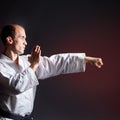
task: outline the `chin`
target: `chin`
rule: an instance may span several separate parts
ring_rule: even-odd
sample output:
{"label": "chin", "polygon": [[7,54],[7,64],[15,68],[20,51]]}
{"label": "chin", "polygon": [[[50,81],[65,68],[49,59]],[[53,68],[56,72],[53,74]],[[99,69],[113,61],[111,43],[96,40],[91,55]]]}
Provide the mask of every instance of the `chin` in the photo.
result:
{"label": "chin", "polygon": [[21,51],[18,53],[19,55],[24,54],[24,51],[21,52]]}

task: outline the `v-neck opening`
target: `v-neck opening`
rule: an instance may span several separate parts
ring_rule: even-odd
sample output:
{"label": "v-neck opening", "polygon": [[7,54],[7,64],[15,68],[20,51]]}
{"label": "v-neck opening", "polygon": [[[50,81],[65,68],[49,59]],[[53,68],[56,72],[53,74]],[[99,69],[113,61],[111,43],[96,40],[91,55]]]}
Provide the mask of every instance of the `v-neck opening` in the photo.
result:
{"label": "v-neck opening", "polygon": [[3,58],[1,59],[12,67],[14,67],[17,71],[21,71],[23,68],[21,62],[22,62],[20,56],[18,56],[18,64],[14,63],[9,57],[3,54],[2,55],[1,53],[0,58]]}

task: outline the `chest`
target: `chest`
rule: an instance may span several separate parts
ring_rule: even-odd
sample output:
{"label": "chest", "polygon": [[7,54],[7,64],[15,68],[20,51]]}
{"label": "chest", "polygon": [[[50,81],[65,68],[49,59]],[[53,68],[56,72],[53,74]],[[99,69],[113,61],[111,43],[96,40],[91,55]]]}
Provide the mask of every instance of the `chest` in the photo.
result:
{"label": "chest", "polygon": [[19,57],[19,61],[18,64],[16,64],[12,62],[3,62],[5,61],[1,62],[0,68],[2,72],[3,70],[3,73],[5,73],[9,75],[9,74],[12,75],[16,75],[14,74],[19,73],[23,71],[27,68],[29,67],[29,63],[26,59],[20,58]]}

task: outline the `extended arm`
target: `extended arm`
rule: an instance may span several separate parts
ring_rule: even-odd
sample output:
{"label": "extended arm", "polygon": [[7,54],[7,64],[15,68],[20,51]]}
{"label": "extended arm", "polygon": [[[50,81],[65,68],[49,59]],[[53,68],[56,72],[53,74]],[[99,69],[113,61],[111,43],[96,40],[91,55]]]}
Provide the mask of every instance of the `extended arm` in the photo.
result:
{"label": "extended arm", "polygon": [[[85,53],[65,53],[65,54],[56,54],[56,55],[53,55],[51,57],[42,57],[42,56],[40,56],[40,47],[39,46],[36,46],[36,48],[38,50],[38,52],[33,51],[32,53],[34,53],[34,55],[31,54],[31,59],[33,59],[33,61],[37,61],[38,60],[39,62],[36,62],[36,65],[35,66],[37,66],[37,67],[35,67],[36,69],[35,69],[36,75],[38,79],[45,79],[45,78],[48,78],[53,76],[60,75],[60,74],[67,74],[68,73],[84,72],[85,70],[86,63],[89,63],[94,65],[99,68],[103,65],[102,59],[97,57],[89,57],[89,56],[85,56]],[[35,56],[37,56],[36,58],[35,57],[33,57],[35,55]],[[39,49],[37,47],[39,47]],[[37,56],[37,54],[39,55]],[[34,60],[33,58],[35,58]],[[35,54],[36,54],[36,55]],[[29,61],[30,61],[30,60]]]}
{"label": "extended arm", "polygon": [[41,51],[40,50],[40,45],[39,47],[38,45],[34,47],[32,51],[31,56],[29,58],[29,62],[31,63],[30,67],[34,70],[38,79],[43,79],[54,76],[62,74],[73,73],[80,72],[84,72],[85,70],[86,63],[89,63],[94,65],[99,68],[103,65],[102,59],[97,57],[90,57],[85,55],[85,53],[71,53],[59,54],[53,55],[50,57],[44,57],[40,56]]}

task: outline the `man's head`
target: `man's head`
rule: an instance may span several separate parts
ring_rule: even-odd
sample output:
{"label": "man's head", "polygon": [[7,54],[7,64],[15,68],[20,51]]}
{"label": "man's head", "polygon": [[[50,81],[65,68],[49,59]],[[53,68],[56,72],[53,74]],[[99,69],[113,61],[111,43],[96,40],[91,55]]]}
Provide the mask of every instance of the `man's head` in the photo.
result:
{"label": "man's head", "polygon": [[24,52],[25,47],[27,44],[26,39],[26,35],[25,31],[23,27],[17,24],[11,24],[4,26],[2,30],[0,35],[1,37],[1,39],[5,47],[5,49],[9,49],[8,48],[16,54],[23,54]]}

